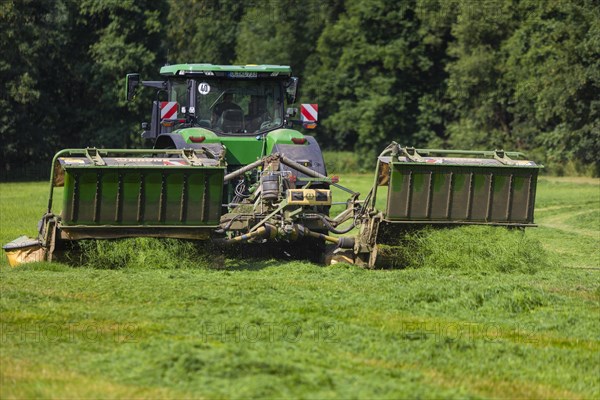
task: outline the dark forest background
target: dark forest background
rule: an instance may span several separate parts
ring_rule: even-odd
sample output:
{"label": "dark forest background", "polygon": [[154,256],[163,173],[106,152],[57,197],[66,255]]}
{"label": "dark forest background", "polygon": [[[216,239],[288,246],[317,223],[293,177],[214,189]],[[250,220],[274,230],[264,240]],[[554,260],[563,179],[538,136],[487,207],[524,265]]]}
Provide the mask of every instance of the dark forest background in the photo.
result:
{"label": "dark forest background", "polygon": [[505,149],[523,151],[554,173],[600,174],[600,3],[592,0],[425,0],[403,1],[365,0],[296,1],[91,0],[1,0],[0,5],[0,118],[1,162],[4,178],[20,174],[23,166],[47,168],[50,157],[60,148],[93,146],[104,147],[141,147],[139,122],[150,120],[150,93],[129,104],[124,101],[124,74],[138,71],[145,80],[158,79],[159,66],[183,62],[278,64],[290,65],[301,79],[300,102],[319,103],[320,123],[314,134],[325,149],[351,151],[370,161],[391,139],[405,145],[468,149]]}

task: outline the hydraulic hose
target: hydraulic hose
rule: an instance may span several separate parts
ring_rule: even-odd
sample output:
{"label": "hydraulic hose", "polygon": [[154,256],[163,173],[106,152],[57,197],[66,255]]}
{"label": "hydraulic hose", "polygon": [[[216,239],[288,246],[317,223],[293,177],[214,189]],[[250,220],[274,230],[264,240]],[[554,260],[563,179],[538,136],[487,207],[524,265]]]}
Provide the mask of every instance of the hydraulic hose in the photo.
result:
{"label": "hydraulic hose", "polygon": [[216,233],[224,233],[228,230],[229,230],[231,226],[233,223],[234,222],[241,217],[241,214],[237,214],[239,215],[235,215],[231,220],[229,220],[226,226],[215,230]]}
{"label": "hydraulic hose", "polygon": [[321,219],[322,221],[328,229],[330,231],[336,234],[344,234],[349,232],[353,229],[354,229],[356,225],[354,221],[354,219],[352,223],[349,227],[345,229],[339,230],[331,224],[331,222],[324,216],[320,214],[311,214],[311,216],[313,215]]}

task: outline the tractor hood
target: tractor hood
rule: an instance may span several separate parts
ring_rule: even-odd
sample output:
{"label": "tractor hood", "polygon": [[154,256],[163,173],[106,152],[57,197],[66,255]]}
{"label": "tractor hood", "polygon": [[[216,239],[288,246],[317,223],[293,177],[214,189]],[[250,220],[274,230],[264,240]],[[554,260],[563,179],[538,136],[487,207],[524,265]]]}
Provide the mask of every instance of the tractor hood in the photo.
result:
{"label": "tractor hood", "polygon": [[288,145],[288,149],[293,148],[297,148],[309,146],[309,141],[304,135],[297,131],[292,129],[277,129],[262,135],[253,136],[243,135],[219,135],[207,129],[195,127],[182,129],[174,132],[169,136],[173,137],[176,135],[185,142],[183,147],[195,147],[206,145],[222,144],[226,149],[226,160],[229,165],[244,165],[249,164],[264,156],[272,153],[278,149],[280,145]]}

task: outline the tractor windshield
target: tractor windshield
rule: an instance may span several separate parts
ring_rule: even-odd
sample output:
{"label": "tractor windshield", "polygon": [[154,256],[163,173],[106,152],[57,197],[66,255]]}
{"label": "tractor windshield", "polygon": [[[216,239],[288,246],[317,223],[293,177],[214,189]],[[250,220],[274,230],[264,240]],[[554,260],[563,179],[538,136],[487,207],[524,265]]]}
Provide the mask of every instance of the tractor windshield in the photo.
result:
{"label": "tractor windshield", "polygon": [[277,80],[239,80],[206,79],[197,81],[195,115],[198,125],[208,128],[218,133],[239,134],[254,134],[264,132],[279,127],[283,124],[283,100],[281,83]]}

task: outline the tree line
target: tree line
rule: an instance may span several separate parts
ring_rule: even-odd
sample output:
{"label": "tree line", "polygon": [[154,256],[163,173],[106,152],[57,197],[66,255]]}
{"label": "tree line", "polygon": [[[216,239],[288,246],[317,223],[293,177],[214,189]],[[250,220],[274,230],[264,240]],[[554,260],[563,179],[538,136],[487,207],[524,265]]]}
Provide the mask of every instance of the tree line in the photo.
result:
{"label": "tree line", "polygon": [[141,147],[139,122],[149,120],[151,98],[146,93],[130,104],[124,101],[124,75],[129,72],[141,72],[143,79],[157,79],[161,65],[188,62],[290,65],[301,79],[300,101],[319,104],[320,124],[314,134],[325,149],[355,151],[369,161],[391,139],[409,146],[472,149],[502,148],[523,151],[555,172],[600,173],[600,6],[594,0],[305,0],[17,0],[0,1],[0,128],[2,165],[5,170],[48,159],[60,148],[92,146],[105,147]]}

